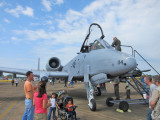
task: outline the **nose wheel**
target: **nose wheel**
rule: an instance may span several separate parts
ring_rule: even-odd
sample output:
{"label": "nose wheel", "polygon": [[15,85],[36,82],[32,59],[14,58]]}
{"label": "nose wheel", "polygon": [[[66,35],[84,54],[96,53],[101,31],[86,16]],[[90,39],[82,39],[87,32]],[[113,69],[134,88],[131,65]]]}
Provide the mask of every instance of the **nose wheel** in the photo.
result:
{"label": "nose wheel", "polygon": [[89,103],[89,106],[91,111],[95,111],[96,109],[96,103],[95,99],[91,99]]}

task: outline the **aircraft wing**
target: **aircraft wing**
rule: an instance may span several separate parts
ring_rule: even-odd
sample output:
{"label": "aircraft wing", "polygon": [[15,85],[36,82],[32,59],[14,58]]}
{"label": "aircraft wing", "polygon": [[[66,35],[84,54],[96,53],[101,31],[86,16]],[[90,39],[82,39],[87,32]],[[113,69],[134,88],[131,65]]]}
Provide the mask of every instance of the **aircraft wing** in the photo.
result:
{"label": "aircraft wing", "polygon": [[[48,77],[68,77],[68,73],[67,72],[63,72],[49,71],[42,71],[34,70],[30,70],[31,71],[33,72],[34,76],[39,77],[47,76]],[[30,71],[25,69],[8,68],[4,67],[0,67],[0,72],[12,73],[15,74],[26,75],[26,72],[28,71]]]}
{"label": "aircraft wing", "polygon": [[[68,77],[69,76],[67,72],[65,72],[59,71],[61,72],[55,71],[42,71],[47,74],[48,74],[48,77]],[[41,70],[40,72],[42,72]]]}

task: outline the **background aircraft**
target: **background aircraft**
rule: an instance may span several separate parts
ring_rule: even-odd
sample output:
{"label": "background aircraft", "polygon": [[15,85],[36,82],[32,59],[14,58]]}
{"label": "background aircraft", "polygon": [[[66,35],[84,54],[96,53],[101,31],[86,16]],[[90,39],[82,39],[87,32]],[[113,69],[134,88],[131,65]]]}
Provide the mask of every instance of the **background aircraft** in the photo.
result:
{"label": "background aircraft", "polygon": [[[94,92],[97,91],[97,85],[108,82],[114,79],[121,78],[131,77],[134,76],[142,74],[141,73],[141,72],[136,70],[137,64],[135,58],[130,55],[126,53],[122,52],[116,50],[112,47],[104,40],[104,36],[103,32],[101,28],[98,24],[94,23],[92,24],[91,24],[89,28],[89,32],[86,37],[78,55],[74,58],[67,64],[64,66],[61,65],[61,61],[57,57],[53,57],[49,59],[46,65],[46,71],[35,70],[31,71],[33,72],[35,76],[39,77],[41,81],[48,81],[48,77],[60,77],[68,79],[68,81],[75,80],[84,80],[85,88],[86,88],[87,96],[89,102],[89,106],[92,111],[96,111],[96,102],[94,98]],[[88,39],[91,33],[91,27],[95,25],[96,26],[100,29],[102,36],[98,39],[91,43],[88,42]],[[25,75],[28,70],[20,69],[8,68],[0,67],[0,72],[5,72],[9,73]]]}

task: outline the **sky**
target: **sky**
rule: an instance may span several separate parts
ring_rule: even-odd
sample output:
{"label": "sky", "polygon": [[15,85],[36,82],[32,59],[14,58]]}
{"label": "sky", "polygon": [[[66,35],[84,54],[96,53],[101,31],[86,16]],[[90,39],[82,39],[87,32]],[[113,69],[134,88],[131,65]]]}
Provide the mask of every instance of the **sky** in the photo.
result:
{"label": "sky", "polygon": [[[104,38],[110,45],[113,41],[113,37],[117,35],[117,38],[121,40],[122,45],[127,45],[131,46],[136,50],[160,73],[160,39],[160,0],[0,0],[0,52],[0,66],[5,67],[25,69],[37,69],[38,58],[40,58],[40,68],[45,69],[46,62],[52,57],[58,57],[61,61],[62,65],[64,65],[77,55],[86,36],[91,23],[98,23],[102,28],[104,32],[105,38]],[[142,59],[136,55],[137,62],[140,69],[150,69],[150,67],[142,61]],[[131,50],[128,48],[122,48],[122,52],[129,52],[131,55]],[[154,71],[152,74],[156,74]]]}

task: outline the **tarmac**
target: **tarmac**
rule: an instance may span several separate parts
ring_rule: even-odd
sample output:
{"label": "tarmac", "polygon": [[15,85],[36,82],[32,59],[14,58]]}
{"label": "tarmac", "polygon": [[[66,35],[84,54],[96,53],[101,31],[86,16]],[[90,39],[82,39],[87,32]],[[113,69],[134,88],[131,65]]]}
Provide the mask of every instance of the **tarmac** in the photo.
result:
{"label": "tarmac", "polygon": [[[100,96],[95,96],[95,98],[97,106],[97,110],[93,112],[94,111],[90,111],[90,109],[88,106],[88,101],[86,98],[86,91],[83,83],[79,83],[75,84],[73,88],[68,88],[64,87],[64,83],[62,83],[56,82],[54,86],[50,85],[48,81],[47,86],[47,92],[48,98],[51,97],[51,93],[54,92],[58,92],[65,89],[67,92],[68,96],[72,96],[74,100],[74,104],[78,106],[76,110],[77,116],[80,120],[145,120],[147,115],[148,110],[148,106],[147,104],[135,105],[129,105],[131,112],[127,112],[121,113],[122,112],[117,112],[118,105],[114,105],[113,107],[108,107],[105,102],[107,97],[111,97],[115,98],[114,93],[113,84],[109,83],[106,83],[107,92],[108,93]],[[17,88],[14,83],[14,87],[13,85],[12,87],[11,82],[0,82],[0,120],[21,120],[25,109],[24,98],[25,100],[24,88],[23,90],[24,81],[20,81]],[[121,82],[120,87],[120,95],[121,99],[125,99],[126,96],[125,91],[125,84]],[[135,90],[131,89],[131,98],[133,99],[137,99],[142,98]],[[37,80],[36,82],[33,82],[33,84],[37,84]],[[60,118],[57,119],[60,120]]]}

